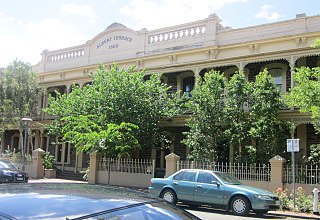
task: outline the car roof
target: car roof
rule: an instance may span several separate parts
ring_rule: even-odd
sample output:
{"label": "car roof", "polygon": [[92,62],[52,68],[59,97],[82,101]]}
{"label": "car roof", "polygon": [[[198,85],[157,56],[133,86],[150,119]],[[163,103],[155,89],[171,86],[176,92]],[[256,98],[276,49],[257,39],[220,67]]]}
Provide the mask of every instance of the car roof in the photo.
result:
{"label": "car roof", "polygon": [[210,170],[198,169],[181,169],[177,172],[184,171],[202,171],[207,172],[218,173],[222,173],[219,171]]}
{"label": "car roof", "polygon": [[126,206],[136,204],[142,204],[148,202],[158,202],[158,200],[143,193],[132,190],[116,187],[112,187],[97,185],[81,184],[63,184],[34,183],[30,184],[0,184],[0,212],[18,219],[49,219],[74,218],[95,213]]}

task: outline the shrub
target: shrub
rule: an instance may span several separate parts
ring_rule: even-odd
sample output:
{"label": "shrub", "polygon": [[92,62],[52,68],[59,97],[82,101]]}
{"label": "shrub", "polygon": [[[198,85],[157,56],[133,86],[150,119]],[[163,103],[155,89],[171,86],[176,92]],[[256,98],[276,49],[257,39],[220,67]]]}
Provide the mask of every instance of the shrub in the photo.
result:
{"label": "shrub", "polygon": [[278,188],[276,192],[277,196],[278,196],[281,203],[280,208],[280,210],[289,210],[292,205],[292,201],[289,199],[288,194],[288,189],[282,190],[282,188]]}
{"label": "shrub", "polygon": [[298,187],[296,194],[296,207],[297,211],[304,212],[309,212],[313,207],[313,196],[311,195],[306,195],[302,187]]}
{"label": "shrub", "polygon": [[43,161],[43,165],[45,169],[53,169],[54,167],[54,156],[49,153],[51,152],[45,152],[42,156]]}

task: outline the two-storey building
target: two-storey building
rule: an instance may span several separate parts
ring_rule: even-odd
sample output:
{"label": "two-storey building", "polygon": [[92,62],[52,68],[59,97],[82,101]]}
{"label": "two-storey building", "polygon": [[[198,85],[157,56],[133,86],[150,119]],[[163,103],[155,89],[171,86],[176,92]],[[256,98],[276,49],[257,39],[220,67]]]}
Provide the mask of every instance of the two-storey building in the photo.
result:
{"label": "two-storey building", "polygon": [[[95,71],[98,64],[103,63],[107,65],[115,63],[121,66],[136,66],[137,70],[146,69],[146,75],[156,72],[161,73],[163,81],[171,86],[171,91],[179,91],[188,93],[193,89],[196,76],[203,76],[209,69],[221,70],[227,77],[240,70],[244,72],[248,80],[252,81],[259,72],[267,68],[274,78],[276,84],[283,93],[287,91],[294,86],[293,76],[295,67],[307,66],[311,67],[320,66],[319,50],[311,47],[315,39],[320,37],[320,16],[308,16],[301,14],[290,20],[236,29],[221,25],[221,21],[217,15],[213,14],[207,18],[189,23],[150,31],[145,29],[138,31],[130,29],[119,23],[114,23],[92,39],[83,44],[52,51],[43,50],[41,62],[32,68],[39,76],[39,83],[45,90],[39,102],[40,109],[46,107],[48,103],[48,95],[57,90],[62,93],[69,93],[74,83],[82,87],[90,82],[89,73]],[[48,135],[46,126],[53,117],[41,112],[34,116],[31,128],[32,140],[27,147],[29,153],[34,147],[49,150],[55,155],[56,162],[64,170],[79,170],[87,167],[88,155],[81,153],[77,155],[74,147],[69,144],[58,144],[58,137]],[[306,154],[310,145],[314,143],[320,143],[320,136],[316,135],[308,115],[299,113],[296,109],[280,110],[280,118],[294,122],[296,126],[294,136],[300,139],[300,154]],[[182,132],[187,130],[185,123],[186,115],[182,115],[164,123],[164,124],[172,140],[171,150],[185,159],[189,149],[179,142],[183,139]],[[20,150],[22,145],[21,130],[10,129],[6,130],[2,143],[2,153],[6,148]],[[157,167],[164,167],[164,157],[168,152],[150,149],[147,156],[157,159]]]}

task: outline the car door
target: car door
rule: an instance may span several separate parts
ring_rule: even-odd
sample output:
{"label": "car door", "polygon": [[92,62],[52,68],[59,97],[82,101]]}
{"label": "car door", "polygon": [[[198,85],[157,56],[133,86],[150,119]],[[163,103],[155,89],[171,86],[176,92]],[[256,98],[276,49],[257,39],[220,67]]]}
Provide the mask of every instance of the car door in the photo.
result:
{"label": "car door", "polygon": [[209,204],[225,205],[226,201],[225,197],[224,196],[224,185],[220,184],[214,175],[210,172],[203,171],[199,171],[198,177],[195,186],[194,197],[194,201],[197,202]]}
{"label": "car door", "polygon": [[193,170],[185,170],[182,175],[180,180],[176,178],[173,178],[173,182],[172,183],[175,190],[178,198],[179,200],[188,201],[193,201],[194,197],[194,193],[195,183],[197,171]]}

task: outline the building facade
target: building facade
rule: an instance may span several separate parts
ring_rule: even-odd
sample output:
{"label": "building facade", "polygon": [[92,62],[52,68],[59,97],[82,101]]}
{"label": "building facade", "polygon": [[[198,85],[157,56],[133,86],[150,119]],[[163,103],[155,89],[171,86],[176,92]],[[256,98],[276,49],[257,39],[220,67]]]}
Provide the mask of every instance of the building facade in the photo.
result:
{"label": "building facade", "polygon": [[[146,74],[161,73],[163,81],[171,86],[173,92],[180,91],[188,94],[193,89],[195,82],[195,77],[202,76],[209,70],[213,69],[221,71],[227,78],[237,71],[243,71],[249,81],[253,81],[255,76],[266,67],[274,78],[276,84],[283,94],[294,86],[293,76],[295,67],[307,66],[312,67],[320,66],[319,50],[311,47],[315,39],[320,37],[320,16],[306,16],[302,14],[291,20],[236,29],[221,25],[221,21],[217,15],[213,14],[207,18],[189,23],[150,31],[145,29],[138,31],[130,29],[119,23],[114,23],[92,39],[81,45],[71,47],[53,51],[43,51],[41,61],[32,68],[39,76],[39,82],[45,91],[39,101],[40,108],[47,107],[49,94],[54,95],[55,90],[67,94],[71,91],[71,87],[74,83],[82,87],[90,82],[89,72],[94,72],[100,63],[108,65],[115,63],[122,67],[136,66],[137,70],[146,69]],[[79,170],[87,167],[88,155],[82,153],[76,154],[75,148],[69,144],[59,144],[59,137],[54,137],[47,134],[47,126],[53,118],[39,110],[39,114],[34,116],[31,127],[30,140],[27,146],[28,152],[39,147],[54,154],[56,162],[62,170]],[[172,151],[184,159],[188,153],[188,148],[179,142],[183,139],[182,132],[187,130],[185,123],[187,115],[181,115],[163,123],[171,137],[172,144],[169,151],[153,150],[143,156],[156,159],[158,168],[164,167],[164,156]],[[320,136],[316,135],[308,115],[299,113],[296,109],[280,110],[280,118],[294,122],[296,127],[291,136],[300,139],[300,155],[307,154],[309,145],[320,142]],[[11,129],[6,131],[2,143],[2,152],[6,149],[21,149],[23,131]]]}

